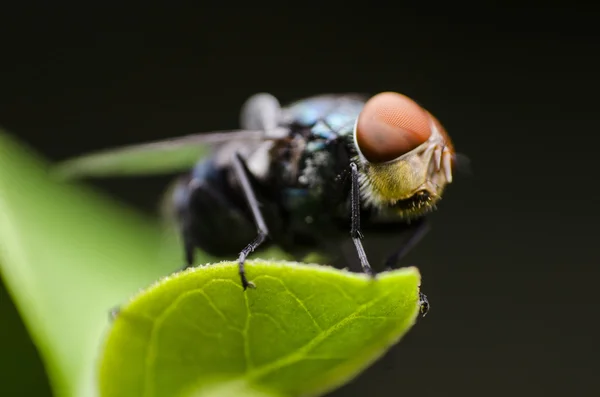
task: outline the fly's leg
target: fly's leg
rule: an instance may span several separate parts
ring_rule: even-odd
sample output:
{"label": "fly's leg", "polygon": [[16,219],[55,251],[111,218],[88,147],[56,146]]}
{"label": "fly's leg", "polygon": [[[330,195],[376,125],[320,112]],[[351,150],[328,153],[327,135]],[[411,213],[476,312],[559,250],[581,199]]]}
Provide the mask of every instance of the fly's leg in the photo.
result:
{"label": "fly's leg", "polygon": [[429,230],[429,226],[424,217],[411,224],[409,229],[406,232],[406,239],[398,250],[392,253],[385,261],[385,268],[389,270],[396,267],[403,257],[414,248]]}
{"label": "fly's leg", "polygon": [[180,234],[183,244],[185,260],[185,264],[182,270],[192,267],[195,261],[195,246],[193,238],[192,221],[192,217],[190,213],[190,200],[195,190],[200,186],[196,179],[186,177],[178,181],[172,200],[175,208],[180,230]]}
{"label": "fly's leg", "polygon": [[247,256],[255,250],[265,241],[269,234],[269,232],[260,209],[253,189],[248,178],[247,171],[244,161],[239,154],[236,153],[233,158],[233,168],[242,188],[245,197],[252,214],[257,230],[257,237],[245,247],[240,253],[238,258],[239,272],[242,285],[245,291],[248,287],[255,288],[254,284],[248,281],[246,277],[244,265]]}
{"label": "fly's leg", "polygon": [[369,263],[361,241],[363,236],[360,230],[360,197],[359,186],[358,169],[355,163],[350,163],[351,173],[351,237],[356,248],[359,259],[364,272],[374,277],[374,273]]}
{"label": "fly's leg", "polygon": [[191,226],[191,218],[187,213],[187,208],[181,212],[180,217],[181,238],[183,239],[184,252],[185,258],[185,265],[182,270],[184,270],[193,266],[195,261],[195,245],[193,239],[193,232]]}
{"label": "fly's leg", "polygon": [[430,305],[426,295],[421,292],[419,292],[419,301],[420,311],[422,315],[422,318],[426,316],[430,309]]}
{"label": "fly's leg", "polygon": [[[398,250],[389,256],[385,263],[385,267],[388,269],[395,267],[402,258],[420,241],[429,230],[429,226],[424,217],[411,224],[411,227],[404,233],[408,233],[407,239]],[[430,308],[430,305],[426,295],[419,291],[419,304],[422,317],[425,317]]]}

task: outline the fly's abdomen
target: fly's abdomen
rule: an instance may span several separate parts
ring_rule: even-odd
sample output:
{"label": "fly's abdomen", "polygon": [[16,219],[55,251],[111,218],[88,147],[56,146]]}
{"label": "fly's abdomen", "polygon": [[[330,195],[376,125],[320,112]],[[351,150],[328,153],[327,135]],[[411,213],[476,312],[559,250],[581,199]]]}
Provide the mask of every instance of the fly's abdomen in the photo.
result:
{"label": "fly's abdomen", "polygon": [[179,224],[186,243],[199,248],[212,255],[219,256],[229,256],[236,255],[243,246],[254,237],[256,231],[253,221],[243,206],[243,198],[237,199],[227,181],[225,169],[218,168],[210,160],[198,163],[188,177],[181,180],[173,193],[173,200],[177,211]]}

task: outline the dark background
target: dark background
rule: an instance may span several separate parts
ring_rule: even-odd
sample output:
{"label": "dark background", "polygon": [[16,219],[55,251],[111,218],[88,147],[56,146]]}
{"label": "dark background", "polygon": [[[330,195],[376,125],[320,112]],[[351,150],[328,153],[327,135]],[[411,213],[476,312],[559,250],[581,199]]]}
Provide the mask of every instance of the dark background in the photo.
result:
{"label": "dark background", "polygon": [[[333,396],[377,395],[460,396],[598,395],[598,275],[596,191],[598,171],[598,38],[593,29],[597,16],[571,2],[571,8],[493,7],[446,11],[427,3],[422,10],[397,4],[388,8],[337,6],[329,11],[302,3],[291,4],[284,10],[234,7],[160,10],[88,9],[56,8],[2,11],[0,27],[0,124],[53,161],[91,150],[196,132],[237,127],[239,107],[248,96],[259,91],[271,92],[283,102],[319,93],[400,91],[414,98],[436,115],[448,129],[458,150],[471,157],[473,176],[456,180],[435,214],[433,230],[408,260],[420,267],[433,309],[390,354]],[[0,385],[12,395],[46,395],[50,393],[40,360],[5,290],[0,288]],[[167,178],[97,182],[109,193],[148,212],[153,211]]]}

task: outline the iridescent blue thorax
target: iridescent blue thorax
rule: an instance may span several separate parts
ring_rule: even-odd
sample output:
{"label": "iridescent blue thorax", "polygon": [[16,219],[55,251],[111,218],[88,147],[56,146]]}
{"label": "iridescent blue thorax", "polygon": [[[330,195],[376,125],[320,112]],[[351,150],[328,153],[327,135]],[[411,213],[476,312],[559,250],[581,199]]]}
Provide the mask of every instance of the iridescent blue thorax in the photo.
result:
{"label": "iridescent blue thorax", "polygon": [[310,127],[310,131],[315,139],[331,140],[341,135],[352,135],[354,124],[361,110],[364,106],[366,98],[358,95],[323,95],[309,98],[296,102],[290,104],[283,109],[283,119],[286,124],[305,126]]}
{"label": "iridescent blue thorax", "polygon": [[338,213],[341,218],[346,219],[346,211],[339,209],[340,203],[345,203],[345,199],[341,198],[347,196],[347,173],[350,161],[356,154],[353,139],[353,130],[356,120],[366,100],[358,95],[324,95],[308,98],[291,104],[283,108],[283,124],[290,127],[290,139],[274,148],[272,153],[274,169],[272,182],[281,187],[281,203],[290,216],[291,228],[300,233],[305,230],[307,235],[314,235],[314,222],[321,222],[331,226],[331,219]]}

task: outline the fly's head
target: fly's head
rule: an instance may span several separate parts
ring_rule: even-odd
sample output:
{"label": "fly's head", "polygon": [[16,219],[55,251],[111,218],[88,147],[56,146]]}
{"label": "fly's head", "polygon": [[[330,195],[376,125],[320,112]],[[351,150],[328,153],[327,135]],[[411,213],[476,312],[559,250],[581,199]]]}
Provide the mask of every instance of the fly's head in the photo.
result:
{"label": "fly's head", "polygon": [[392,211],[402,218],[414,218],[432,210],[440,199],[446,185],[452,182],[452,167],[454,160],[454,150],[449,137],[437,119],[411,99],[398,93],[384,92],[369,99],[357,119],[354,130],[354,141],[358,154],[361,177],[361,194],[368,205]]}

